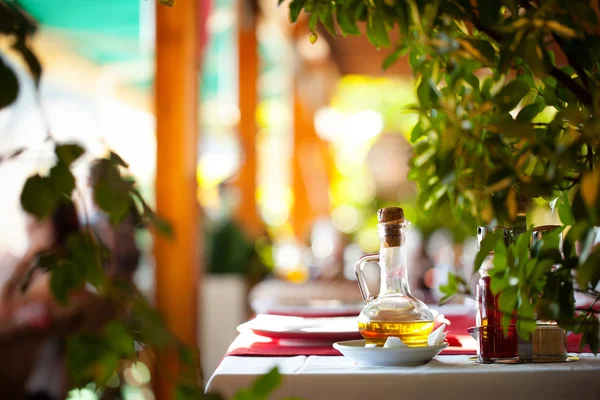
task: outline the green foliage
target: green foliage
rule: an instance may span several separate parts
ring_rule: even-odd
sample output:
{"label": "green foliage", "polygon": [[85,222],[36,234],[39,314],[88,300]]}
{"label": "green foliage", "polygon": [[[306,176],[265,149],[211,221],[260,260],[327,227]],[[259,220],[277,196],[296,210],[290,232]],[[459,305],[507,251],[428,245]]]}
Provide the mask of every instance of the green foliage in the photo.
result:
{"label": "green foliage", "polygon": [[468,283],[461,277],[455,274],[449,273],[448,276],[448,282],[444,285],[440,286],[440,291],[445,295],[439,300],[440,304],[443,304],[447,302],[458,293],[465,295],[470,295],[470,291]]}
{"label": "green foliage", "polygon": [[13,103],[16,99],[18,95],[19,84],[15,73],[5,64],[4,60],[0,56],[0,82],[2,82],[2,90],[0,90],[0,109],[1,109]]}
{"label": "green foliage", "polygon": [[[419,116],[411,136],[415,146],[409,177],[417,182],[419,189],[419,208],[433,217],[442,210],[473,233],[477,225],[510,226],[515,223],[520,203],[543,198],[560,217],[566,237],[564,243],[564,260],[560,256],[558,240],[545,239],[530,250],[528,236],[507,245],[493,237],[485,241],[475,263],[479,266],[491,249],[496,249],[492,284],[509,316],[517,312],[519,335],[528,336],[540,314],[551,316],[565,326],[573,326],[574,320],[594,350],[598,348],[596,311],[585,309],[583,318],[574,307],[573,292],[578,290],[600,300],[596,285],[600,281],[599,249],[592,247],[600,214],[598,137],[600,132],[600,39],[597,14],[587,0],[543,0],[535,2],[508,0],[470,1],[466,0],[346,1],[306,0],[302,7],[304,12],[319,20],[324,13],[335,14],[341,34],[361,34],[354,26],[363,26],[371,43],[378,47],[394,47],[384,64],[387,68],[406,53],[413,72],[418,103],[409,108]],[[452,277],[444,290],[446,298],[465,289],[461,283]],[[553,49],[559,49],[566,57],[566,63],[557,64]],[[397,42],[390,40],[389,32],[397,27],[401,34]],[[578,242],[582,251],[574,251]]]}

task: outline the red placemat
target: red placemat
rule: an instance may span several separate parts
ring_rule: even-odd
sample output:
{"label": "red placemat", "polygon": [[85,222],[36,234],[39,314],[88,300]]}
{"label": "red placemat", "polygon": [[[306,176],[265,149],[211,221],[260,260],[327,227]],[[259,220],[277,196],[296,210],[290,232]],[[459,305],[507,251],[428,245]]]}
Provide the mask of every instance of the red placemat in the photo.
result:
{"label": "red placemat", "polygon": [[[268,357],[285,356],[297,356],[301,355],[308,356],[314,355],[325,356],[341,356],[339,352],[332,347],[333,341],[314,342],[282,339],[273,339],[257,335],[250,332],[245,332],[237,337],[228,350],[226,356],[264,356]],[[445,355],[475,355],[477,348],[477,343],[471,336],[466,333],[467,329],[475,325],[475,316],[457,315],[445,317],[451,322],[447,327],[447,341],[450,345],[440,354]],[[567,339],[567,347],[569,352],[579,352],[580,335],[570,334]],[[582,351],[591,352],[590,347],[586,346]]]}
{"label": "red placemat", "polygon": [[[237,337],[228,350],[226,356],[265,356],[269,357],[284,356],[297,356],[301,355],[308,356],[314,355],[325,356],[340,356],[341,354],[332,347],[333,342],[311,342],[280,339],[271,339],[266,337],[262,337],[249,332],[245,332]],[[453,336],[447,338],[449,345],[441,354],[475,354],[475,341],[469,336]]]}

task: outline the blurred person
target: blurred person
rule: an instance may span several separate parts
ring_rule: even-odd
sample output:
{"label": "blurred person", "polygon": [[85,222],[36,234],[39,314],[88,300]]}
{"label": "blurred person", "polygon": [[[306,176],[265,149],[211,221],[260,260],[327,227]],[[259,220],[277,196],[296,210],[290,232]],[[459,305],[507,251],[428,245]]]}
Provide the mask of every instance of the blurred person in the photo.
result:
{"label": "blurred person", "polygon": [[[65,342],[64,337],[84,320],[86,315],[93,315],[85,311],[93,303],[91,294],[83,289],[72,294],[68,306],[59,305],[54,299],[50,285],[50,273],[34,267],[40,253],[52,252],[59,257],[66,255],[68,237],[81,231],[76,209],[72,202],[64,200],[58,205],[52,216],[41,220],[28,216],[27,222],[28,248],[15,267],[2,290],[1,305],[4,333],[9,332],[14,334],[2,336],[8,346],[12,340],[18,342],[26,332],[35,333],[29,336],[28,356],[15,353],[16,357],[10,357],[11,369],[16,364],[33,361],[32,368],[20,364],[20,371],[30,371],[25,381],[24,396],[28,399],[60,399],[65,397],[67,384],[64,363],[65,351]],[[2,375],[9,366],[4,365]]]}
{"label": "blurred person", "polygon": [[434,262],[434,266],[429,272],[430,276],[426,279],[429,283],[435,303],[437,302],[444,296],[439,287],[448,283],[448,274],[455,271],[455,255],[452,238],[449,232],[444,229],[437,229],[429,238],[426,249],[428,256]]}
{"label": "blurred person", "polygon": [[99,182],[107,181],[107,174],[104,162],[100,160],[93,162],[90,168],[89,181],[89,185],[92,191],[92,214],[90,217],[90,228],[97,238],[108,250],[110,255],[106,261],[105,266],[106,273],[110,278],[122,280],[131,283],[138,267],[141,256],[140,251],[136,243],[136,230],[142,226],[141,219],[133,201],[131,202],[127,213],[123,220],[117,224],[111,223],[109,216],[99,208],[95,201],[95,191],[94,189]]}

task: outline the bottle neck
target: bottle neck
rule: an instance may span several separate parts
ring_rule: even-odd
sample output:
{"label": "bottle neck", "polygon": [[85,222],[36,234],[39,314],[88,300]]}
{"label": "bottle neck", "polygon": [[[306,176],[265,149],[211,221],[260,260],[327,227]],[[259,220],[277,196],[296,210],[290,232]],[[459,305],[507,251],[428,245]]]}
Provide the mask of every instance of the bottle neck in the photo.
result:
{"label": "bottle neck", "polygon": [[406,263],[407,265],[406,250],[403,240],[401,245],[396,247],[382,247],[380,250],[380,259],[381,279],[379,297],[389,294],[396,294],[406,296],[411,296],[408,280]]}

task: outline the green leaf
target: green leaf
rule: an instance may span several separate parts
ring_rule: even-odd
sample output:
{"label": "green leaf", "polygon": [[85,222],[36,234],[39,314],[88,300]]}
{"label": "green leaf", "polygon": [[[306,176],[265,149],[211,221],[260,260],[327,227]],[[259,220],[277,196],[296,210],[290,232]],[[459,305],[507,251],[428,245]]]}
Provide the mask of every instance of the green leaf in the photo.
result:
{"label": "green leaf", "polygon": [[494,63],[496,56],[496,52],[492,45],[488,41],[477,39],[468,39],[463,41],[463,45],[470,45],[470,50],[476,54],[480,60],[489,63]]}
{"label": "green leaf", "polygon": [[85,150],[79,145],[74,143],[67,144],[58,144],[55,149],[55,153],[59,161],[63,163],[68,167],[80,157],[84,154]]}
{"label": "green leaf", "polygon": [[516,118],[517,121],[522,121],[531,122],[543,109],[543,103],[534,103],[526,106],[521,109],[518,114]]}
{"label": "green leaf", "polygon": [[385,20],[384,15],[380,12],[376,12],[372,20],[372,25],[374,34],[377,39],[378,44],[384,47],[388,47],[390,44],[390,42],[385,24]]}
{"label": "green leaf", "polygon": [[504,238],[504,233],[499,230],[485,236],[481,243],[480,248],[476,256],[475,260],[474,269],[478,270],[489,253],[495,249],[496,245],[500,240]]}
{"label": "green leaf", "polygon": [[0,56],[0,81],[2,84],[2,88],[0,91],[0,110],[3,108],[8,106],[14,102],[17,98],[19,90],[19,83],[16,75],[12,69],[5,63],[2,56]]}
{"label": "green leaf", "polygon": [[290,20],[292,23],[296,22],[305,4],[306,0],[293,0],[290,4],[289,8],[290,10]]}
{"label": "green leaf", "polygon": [[550,71],[552,66],[547,61],[547,57],[545,57],[546,48],[543,44],[543,38],[532,35],[524,39],[522,43],[522,56],[531,70],[532,70],[535,76],[542,78],[546,76]]}
{"label": "green leaf", "polygon": [[490,27],[495,27],[500,19],[500,9],[502,5],[501,0],[485,0],[477,3],[479,11],[479,17],[481,21],[485,26]]}
{"label": "green leaf", "polygon": [[524,267],[526,261],[529,259],[530,232],[526,232],[521,234],[517,237],[513,248],[516,260],[516,262],[519,266],[523,265]]}
{"label": "green leaf", "polygon": [[252,386],[252,393],[256,396],[260,398],[265,398],[272,393],[275,389],[281,385],[282,379],[281,375],[279,372],[278,368],[274,368],[266,374],[259,376]]}
{"label": "green leaf", "polygon": [[556,93],[556,89],[551,86],[547,85],[544,87],[543,96],[544,100],[546,104],[550,106],[554,106],[559,104],[559,101]]}
{"label": "green leaf", "polygon": [[521,295],[519,298],[519,304],[517,310],[517,332],[520,338],[528,341],[536,327],[535,316],[534,309],[531,300],[528,296]]}
{"label": "green leaf", "polygon": [[50,171],[49,178],[53,185],[57,194],[65,196],[70,198],[76,184],[75,179],[70,169],[63,163],[59,161],[57,164],[52,167]]}
{"label": "green leaf", "polygon": [[116,223],[120,222],[126,215],[132,205],[132,200],[130,196],[130,191],[132,188],[132,183],[123,180],[119,177],[114,177],[113,179],[101,180],[96,183],[94,187],[94,198],[97,205],[110,216],[111,222]]}
{"label": "green leaf", "polygon": [[328,11],[320,14],[319,17],[321,21],[321,22],[326,28],[331,35],[335,37],[336,36],[335,25],[333,15],[332,13],[329,9]]}
{"label": "green leaf", "polygon": [[69,252],[69,257],[71,261],[80,267],[84,279],[96,288],[98,288],[104,283],[105,277],[103,266],[108,257],[108,250],[95,243],[91,237],[83,233],[76,235],[72,235],[67,238],[67,248]]}
{"label": "green leaf", "polygon": [[122,357],[132,357],[135,353],[134,339],[128,328],[123,324],[116,321],[110,321],[104,329],[107,343],[114,351]]}
{"label": "green leaf", "polygon": [[415,124],[411,132],[411,137],[410,139],[412,143],[416,142],[418,139],[422,137],[425,133],[422,128],[421,124]]}
{"label": "green leaf", "polygon": [[427,163],[436,153],[436,148],[434,147],[430,147],[430,148],[421,154],[413,158],[412,163],[413,167],[421,167]]}
{"label": "green leaf", "polygon": [[68,260],[60,260],[58,264],[51,270],[50,287],[54,298],[60,303],[64,305],[68,304],[69,294],[72,290],[82,287],[84,282],[82,270],[79,266]]}
{"label": "green leaf", "polygon": [[404,48],[402,47],[398,47],[398,48],[388,55],[384,60],[382,66],[383,70],[387,69],[395,63],[399,59],[403,52]]}
{"label": "green leaf", "polygon": [[424,76],[421,82],[417,88],[417,96],[422,107],[430,107],[438,103],[439,96],[439,92],[433,80]]}
{"label": "green leaf", "polygon": [[353,35],[360,35],[360,31],[356,23],[356,20],[352,12],[349,7],[343,7],[338,9],[337,14],[337,20],[343,34],[346,35],[348,34]]}
{"label": "green leaf", "polygon": [[57,205],[59,200],[59,197],[55,190],[54,186],[51,180],[36,174],[36,175],[29,177],[25,183],[21,193],[20,200],[22,206],[24,210],[40,219],[47,217],[53,212]]}
{"label": "green leaf", "polygon": [[177,0],[158,0],[160,5],[171,7],[175,5],[176,1]]}
{"label": "green leaf", "polygon": [[511,316],[516,308],[517,302],[517,288],[511,287],[506,290],[499,295],[498,301],[499,307],[503,315],[501,320],[502,326],[503,331],[505,336],[508,334],[509,328],[512,318]]}
{"label": "green leaf", "polygon": [[459,291],[457,276],[451,272],[448,272],[447,283],[444,285],[440,285],[439,290],[445,295],[438,303],[443,304],[460,292]]}
{"label": "green leaf", "polygon": [[128,168],[129,167],[128,163],[127,163],[122,159],[120,155],[111,151],[109,154],[109,161],[113,164],[124,168]]}
{"label": "green leaf", "polygon": [[489,130],[503,135],[507,137],[530,138],[535,138],[535,131],[530,122],[529,121],[515,120],[508,118],[504,120],[492,125],[487,126]]}
{"label": "green leaf", "polygon": [[190,348],[183,346],[181,347],[180,347],[178,352],[179,354],[179,360],[184,364],[188,366],[195,366],[197,362],[197,357],[195,352]]}
{"label": "green leaf", "polygon": [[499,93],[495,96],[494,100],[497,105],[502,112],[508,112],[514,109],[529,91],[529,87],[525,81],[520,79],[515,79],[502,88]]}
{"label": "green leaf", "polygon": [[560,196],[560,197],[557,203],[557,208],[560,220],[565,225],[571,225],[575,222],[574,219],[572,210],[569,202],[568,193],[564,191]]}

